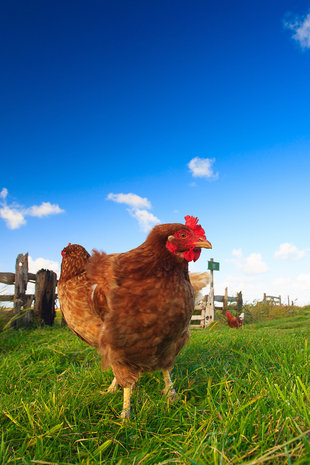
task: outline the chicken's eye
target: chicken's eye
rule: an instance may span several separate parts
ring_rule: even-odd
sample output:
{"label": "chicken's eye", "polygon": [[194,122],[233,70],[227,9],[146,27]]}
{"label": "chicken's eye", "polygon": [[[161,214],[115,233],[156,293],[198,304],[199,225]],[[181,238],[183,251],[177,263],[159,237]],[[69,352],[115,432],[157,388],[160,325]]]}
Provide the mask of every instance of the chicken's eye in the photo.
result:
{"label": "chicken's eye", "polygon": [[181,231],[177,233],[177,238],[180,239],[185,239],[189,236],[188,235],[186,231]]}

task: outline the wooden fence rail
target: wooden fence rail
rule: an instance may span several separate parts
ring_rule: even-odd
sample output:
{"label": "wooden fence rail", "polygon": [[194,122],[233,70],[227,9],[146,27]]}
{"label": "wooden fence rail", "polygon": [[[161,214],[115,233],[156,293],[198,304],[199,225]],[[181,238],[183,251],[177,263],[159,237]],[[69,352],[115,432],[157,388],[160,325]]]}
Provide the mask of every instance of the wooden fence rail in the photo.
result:
{"label": "wooden fence rail", "polygon": [[[0,282],[9,285],[14,285],[15,283],[15,273],[10,272],[4,273],[6,272],[0,272]],[[30,273],[28,273],[28,282],[32,282],[35,283],[36,281],[36,274]]]}
{"label": "wooden fence rail", "polygon": [[[55,301],[57,297],[56,292],[57,280],[57,276],[55,272],[48,270],[41,270],[34,274],[28,272],[28,253],[26,254],[19,254],[16,261],[15,273],[9,272],[5,273],[1,271],[0,276],[0,283],[8,285],[15,285],[15,290],[14,295],[8,295],[0,294],[0,302],[14,302],[13,315],[17,317],[14,321],[13,326],[18,327],[32,324],[35,319],[44,322],[45,324],[52,325],[55,317]],[[26,294],[27,286],[28,282],[35,283],[35,294]],[[32,307],[34,301],[34,307]]]}
{"label": "wooden fence rail", "polygon": [[[206,305],[203,301],[201,304],[195,306],[193,315],[192,315],[191,319],[191,323],[194,323],[190,325],[190,329],[195,328],[205,328],[203,327],[207,326],[206,313]],[[195,323],[198,322],[199,320],[199,324]]]}
{"label": "wooden fence rail", "polygon": [[[269,302],[273,304],[274,305],[281,305],[281,296],[269,296],[264,293],[263,302]],[[289,297],[288,300],[289,302]]]}
{"label": "wooden fence rail", "polygon": [[229,304],[231,306],[235,306],[240,309],[241,309],[243,305],[243,301],[242,292],[238,292],[236,296],[228,296],[228,289],[226,286],[225,290],[225,294],[223,295],[215,295],[214,298],[214,302],[222,303],[222,306],[214,306],[215,310],[222,310],[223,312],[227,310]]}

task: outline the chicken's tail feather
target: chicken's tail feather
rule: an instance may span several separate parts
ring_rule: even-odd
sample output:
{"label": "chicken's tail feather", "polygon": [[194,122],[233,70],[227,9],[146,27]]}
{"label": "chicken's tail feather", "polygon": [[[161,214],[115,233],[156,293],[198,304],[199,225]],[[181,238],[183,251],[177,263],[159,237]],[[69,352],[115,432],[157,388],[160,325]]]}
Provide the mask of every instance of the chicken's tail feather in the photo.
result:
{"label": "chicken's tail feather", "polygon": [[190,280],[194,290],[195,296],[196,294],[196,293],[205,287],[209,283],[210,279],[210,275],[206,272],[201,273],[195,272],[196,273],[191,273],[189,274]]}

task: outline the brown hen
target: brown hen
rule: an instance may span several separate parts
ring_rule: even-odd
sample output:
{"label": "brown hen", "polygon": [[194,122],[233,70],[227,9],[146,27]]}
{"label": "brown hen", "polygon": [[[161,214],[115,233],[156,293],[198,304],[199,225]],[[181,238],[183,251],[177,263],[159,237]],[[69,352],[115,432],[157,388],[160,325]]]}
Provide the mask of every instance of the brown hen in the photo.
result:
{"label": "brown hen", "polygon": [[233,315],[228,311],[226,311],[227,322],[230,327],[233,328],[238,328],[243,326],[244,313],[243,313],[239,316],[237,316],[237,317]]}
{"label": "brown hen", "polygon": [[187,216],[185,224],[164,224],[154,227],[143,244],[129,252],[109,255],[95,251],[91,258],[84,248],[78,245],[70,245],[64,249],[60,280],[58,284],[58,293],[62,312],[70,329],[89,344],[97,348],[102,357],[103,368],[111,367],[115,377],[108,391],[116,390],[117,383],[124,388],[124,397],[122,418],[128,418],[130,414],[130,397],[132,388],[143,371],[163,370],[165,385],[164,393],[173,399],[176,395],[169,373],[177,355],[189,337],[189,325],[194,306],[194,295],[188,273],[188,261],[198,259],[202,248],[211,248],[211,244],[206,239],[204,231],[197,223],[198,219]]}

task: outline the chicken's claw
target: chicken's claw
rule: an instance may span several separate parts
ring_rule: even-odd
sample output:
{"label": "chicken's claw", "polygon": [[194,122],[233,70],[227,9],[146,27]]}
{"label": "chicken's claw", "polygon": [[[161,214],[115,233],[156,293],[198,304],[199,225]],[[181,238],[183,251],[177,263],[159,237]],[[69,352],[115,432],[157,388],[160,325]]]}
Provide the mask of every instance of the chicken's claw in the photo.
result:
{"label": "chicken's claw", "polygon": [[111,384],[108,388],[106,392],[108,393],[112,393],[116,392],[118,388],[118,384],[116,379],[115,376]]}
{"label": "chicken's claw", "polygon": [[169,403],[173,403],[177,401],[179,398],[178,394],[176,392],[173,387],[167,391],[165,389],[160,392],[165,395],[166,395]]}
{"label": "chicken's claw", "polygon": [[110,393],[114,393],[116,392],[118,388],[118,384],[115,377],[114,378],[112,382],[106,391],[100,391],[100,394],[104,395]]}
{"label": "chicken's claw", "polygon": [[170,379],[170,374],[168,370],[163,370],[163,375],[165,384],[165,388],[161,391],[161,393],[167,396],[169,402],[172,403],[178,400],[178,396],[174,388],[171,378]]}

